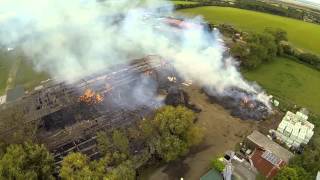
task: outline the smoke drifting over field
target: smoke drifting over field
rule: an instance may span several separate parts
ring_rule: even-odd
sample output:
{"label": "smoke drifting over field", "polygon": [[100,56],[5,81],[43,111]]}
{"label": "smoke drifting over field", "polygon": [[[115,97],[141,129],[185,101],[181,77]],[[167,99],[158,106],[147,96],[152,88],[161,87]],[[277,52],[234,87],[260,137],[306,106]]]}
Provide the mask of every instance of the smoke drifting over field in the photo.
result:
{"label": "smoke drifting over field", "polygon": [[[91,0],[0,0],[0,42],[7,47],[19,47],[32,61],[36,70],[49,72],[52,76],[62,80],[71,81],[78,79],[86,75],[109,67],[115,64],[127,62],[134,58],[138,58],[150,54],[157,54],[171,61],[182,76],[210,89],[213,93],[222,94],[228,89],[234,87],[260,95],[255,97],[264,100],[265,96],[259,93],[259,88],[253,86],[244,80],[238,71],[235,62],[231,57],[227,58],[222,57],[225,50],[224,44],[219,39],[219,32],[208,32],[201,28],[187,28],[178,32],[158,18],[172,13],[173,7],[170,2],[155,0],[134,1],[130,0],[119,0],[98,2]],[[202,18],[198,18],[186,20],[192,22],[202,22]],[[162,11],[158,12],[161,6]]]}

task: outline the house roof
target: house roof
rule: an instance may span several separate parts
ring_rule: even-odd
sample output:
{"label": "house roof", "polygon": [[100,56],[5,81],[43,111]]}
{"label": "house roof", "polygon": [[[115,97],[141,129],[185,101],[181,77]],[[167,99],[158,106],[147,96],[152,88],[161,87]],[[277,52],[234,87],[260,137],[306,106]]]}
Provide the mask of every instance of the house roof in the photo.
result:
{"label": "house roof", "polygon": [[253,131],[253,133],[248,136],[247,139],[251,141],[259,147],[260,147],[271,152],[282,160],[288,163],[289,161],[294,155],[286,149],[282,147],[278,144],[271,140],[269,138],[257,131]]}
{"label": "house roof", "polygon": [[277,158],[275,155],[269,152],[259,148],[256,148],[254,152],[251,157],[251,159],[256,169],[268,179],[272,179],[277,173],[280,169],[282,167],[286,164],[284,161],[278,158],[278,161],[270,161],[266,156],[265,158],[266,151],[269,156],[269,157],[273,156],[276,158]]}

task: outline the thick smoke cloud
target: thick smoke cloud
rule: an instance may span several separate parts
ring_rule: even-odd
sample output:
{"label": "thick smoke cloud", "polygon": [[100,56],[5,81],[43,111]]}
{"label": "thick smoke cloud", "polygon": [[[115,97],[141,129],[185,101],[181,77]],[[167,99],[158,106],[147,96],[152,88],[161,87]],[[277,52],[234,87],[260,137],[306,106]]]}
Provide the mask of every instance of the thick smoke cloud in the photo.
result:
{"label": "thick smoke cloud", "polygon": [[[259,93],[259,88],[253,86],[244,80],[238,70],[234,60],[230,57],[225,59],[223,55],[225,48],[219,37],[219,32],[208,32],[200,28],[187,28],[179,31],[169,26],[159,18],[172,13],[173,7],[170,2],[157,0],[116,0],[99,2],[92,0],[0,0],[0,43],[8,47],[19,47],[32,61],[36,70],[49,72],[55,78],[67,81],[73,81],[86,75],[109,67],[115,64],[127,62],[134,58],[139,58],[151,54],[156,54],[172,61],[174,66],[184,78],[192,80],[202,86],[210,87],[214,93],[220,94],[232,87],[243,89],[249,92]],[[202,22],[201,18],[197,18],[186,20],[192,22]],[[256,98],[265,99],[264,94],[259,94]]]}

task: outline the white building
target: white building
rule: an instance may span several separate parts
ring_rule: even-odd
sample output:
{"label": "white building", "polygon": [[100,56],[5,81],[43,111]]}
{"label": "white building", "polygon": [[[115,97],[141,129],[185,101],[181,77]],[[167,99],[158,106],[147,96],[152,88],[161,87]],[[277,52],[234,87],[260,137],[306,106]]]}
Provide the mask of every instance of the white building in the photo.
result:
{"label": "white building", "polygon": [[314,130],[314,125],[306,120],[309,119],[307,118],[309,117],[301,112],[298,112],[295,114],[289,111],[288,111],[285,116],[284,116],[275,133],[278,139],[283,142],[289,147],[298,147],[302,144],[307,144],[312,137],[314,133],[313,128]]}

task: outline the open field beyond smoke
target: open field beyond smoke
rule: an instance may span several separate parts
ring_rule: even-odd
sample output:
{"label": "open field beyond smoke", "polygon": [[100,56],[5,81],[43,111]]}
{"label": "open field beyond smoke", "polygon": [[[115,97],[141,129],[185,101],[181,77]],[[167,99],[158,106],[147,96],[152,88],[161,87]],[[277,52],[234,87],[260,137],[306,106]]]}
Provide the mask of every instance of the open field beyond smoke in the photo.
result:
{"label": "open field beyond smoke", "polygon": [[173,3],[179,5],[180,4],[184,5],[185,4],[197,4],[197,2],[193,2],[183,1],[172,1]]}
{"label": "open field beyond smoke", "polygon": [[233,8],[223,7],[214,7],[203,7],[195,8],[180,10],[180,12],[195,15],[201,15],[208,21],[215,24],[224,23],[230,24],[234,25],[239,28],[246,31],[256,31],[261,32],[267,27],[281,28],[287,31],[289,40],[293,45],[306,51],[310,51],[314,53],[320,54],[320,25],[305,22],[289,18],[277,16],[269,14],[252,11]]}
{"label": "open field beyond smoke", "polygon": [[320,72],[297,62],[283,58],[279,58],[269,64],[265,64],[258,69],[247,72],[244,73],[244,76],[251,81],[255,81],[265,88],[268,92],[277,96],[282,97],[292,102],[301,106],[304,106],[316,113],[320,114],[320,96],[319,92],[320,88]]}
{"label": "open field beyond smoke", "polygon": [[[24,57],[20,56],[22,55],[14,51],[12,52],[8,52],[0,51],[0,95],[4,94],[7,87],[9,89],[14,87],[17,85],[22,85],[26,90],[30,90],[34,87],[38,85],[42,81],[48,79],[49,77],[47,74],[43,73],[39,73],[34,70],[31,64],[24,60],[23,61]],[[12,80],[12,82],[8,82],[9,76]]]}

